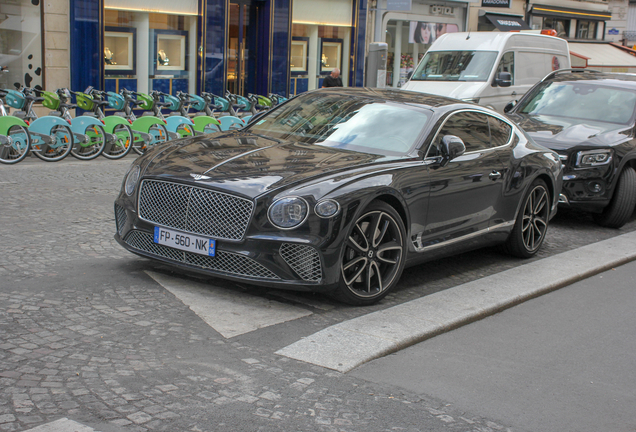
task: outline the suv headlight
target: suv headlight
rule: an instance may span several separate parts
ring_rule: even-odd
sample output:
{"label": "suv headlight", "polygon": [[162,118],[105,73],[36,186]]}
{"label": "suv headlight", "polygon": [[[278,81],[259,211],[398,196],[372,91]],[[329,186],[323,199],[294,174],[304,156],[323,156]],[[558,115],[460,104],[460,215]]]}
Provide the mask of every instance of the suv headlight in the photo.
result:
{"label": "suv headlight", "polygon": [[272,224],[283,229],[291,229],[301,224],[306,219],[308,212],[308,205],[304,199],[297,197],[286,197],[276,201],[269,207],[268,216]]}
{"label": "suv headlight", "polygon": [[604,165],[608,164],[612,159],[612,155],[610,150],[591,150],[589,151],[581,151],[577,153],[576,162],[575,166],[581,168],[586,167],[590,167]]}
{"label": "suv headlight", "polygon": [[134,192],[140,175],[140,169],[139,165],[134,165],[129,172],[126,177],[124,189],[126,194],[131,197]]}

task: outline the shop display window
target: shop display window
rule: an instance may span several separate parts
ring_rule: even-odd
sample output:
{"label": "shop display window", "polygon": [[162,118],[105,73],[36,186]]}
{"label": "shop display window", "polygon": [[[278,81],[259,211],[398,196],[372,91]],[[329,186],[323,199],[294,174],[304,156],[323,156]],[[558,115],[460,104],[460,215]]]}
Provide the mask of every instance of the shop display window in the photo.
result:
{"label": "shop display window", "polygon": [[172,74],[181,71],[186,71],[187,43],[187,32],[183,31],[165,30],[154,30],[155,50],[155,56],[154,60],[155,68],[155,74]]}
{"label": "shop display window", "polygon": [[308,72],[308,49],[309,37],[293,37],[291,44],[291,71],[293,75],[306,75]]}
{"label": "shop display window", "polygon": [[320,75],[326,75],[330,74],[332,70],[336,68],[341,69],[342,53],[342,49],[343,39],[329,39],[323,38],[321,41],[321,47],[319,60],[320,66]]}
{"label": "shop display window", "polygon": [[134,75],[136,72],[135,62],[136,32],[136,28],[114,27],[106,27],[104,34],[104,63],[105,73],[109,75]]}

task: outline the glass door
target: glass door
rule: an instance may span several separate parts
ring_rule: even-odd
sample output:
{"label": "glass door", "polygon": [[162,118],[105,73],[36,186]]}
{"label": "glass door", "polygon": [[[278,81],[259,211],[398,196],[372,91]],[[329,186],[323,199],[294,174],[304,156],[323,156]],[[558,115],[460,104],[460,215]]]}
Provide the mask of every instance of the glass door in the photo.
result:
{"label": "glass door", "polygon": [[255,69],[256,49],[255,43],[257,30],[257,18],[258,8],[252,5],[251,0],[232,0],[230,4],[229,13],[229,33],[227,50],[228,54],[227,85],[227,89],[232,93],[245,96],[249,93],[254,91],[253,88]]}

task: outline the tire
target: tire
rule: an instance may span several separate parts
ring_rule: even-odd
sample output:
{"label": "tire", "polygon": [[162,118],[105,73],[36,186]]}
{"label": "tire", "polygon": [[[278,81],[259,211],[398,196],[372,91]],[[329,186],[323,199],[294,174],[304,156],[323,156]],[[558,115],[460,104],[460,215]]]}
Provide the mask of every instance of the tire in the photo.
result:
{"label": "tire", "polygon": [[543,180],[538,179],[533,182],[523,198],[522,204],[513,229],[504,246],[504,250],[511,255],[523,258],[529,258],[535,255],[540,248],[545,238],[548,229],[550,214],[550,196],[547,185]]}
{"label": "tire", "polygon": [[87,161],[92,160],[100,156],[104,149],[106,142],[106,135],[102,126],[96,125],[88,125],[82,133],[89,138],[89,142],[84,144],[78,144],[74,145],[71,151],[71,155],[78,159]]}
{"label": "tire", "polygon": [[11,143],[4,146],[0,146],[0,163],[9,164],[15,164],[25,159],[29,151],[31,143],[31,138],[28,131],[24,126],[18,125],[12,125],[7,132],[7,137],[11,138]]}
{"label": "tire", "polygon": [[32,145],[32,150],[35,155],[42,160],[49,162],[56,162],[62,160],[71,152],[73,144],[73,135],[70,129],[70,127],[62,125],[55,125],[50,131],[49,135],[53,138],[54,142],[51,146],[46,144],[36,145]]}
{"label": "tire", "polygon": [[133,147],[133,134],[131,129],[129,126],[122,124],[118,124],[113,128],[113,133],[116,137],[116,141],[113,143],[107,143],[102,154],[105,158],[113,160],[120,159],[129,154]]}
{"label": "tire", "polygon": [[353,305],[371,305],[385,297],[397,284],[404,268],[407,248],[406,232],[402,219],[394,208],[381,201],[373,201],[355,221],[342,248],[340,262],[340,283],[333,296],[343,302]]}
{"label": "tire", "polygon": [[594,214],[594,219],[596,223],[603,227],[616,228],[620,228],[627,223],[633,214],[636,203],[636,171],[632,168],[628,166],[623,169],[620,175],[612,198],[609,205],[599,214]]}

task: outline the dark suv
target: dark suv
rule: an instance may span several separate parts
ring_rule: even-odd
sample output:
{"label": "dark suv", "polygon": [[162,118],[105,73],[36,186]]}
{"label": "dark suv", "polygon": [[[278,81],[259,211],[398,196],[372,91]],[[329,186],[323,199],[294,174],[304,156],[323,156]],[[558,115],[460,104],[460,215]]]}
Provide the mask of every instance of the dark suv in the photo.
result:
{"label": "dark suv", "polygon": [[636,202],[636,140],[635,135],[636,75],[567,69],[552,72],[528,91],[518,103],[510,103],[505,110],[510,118],[523,128],[535,141],[555,151],[559,154],[564,165],[562,190],[559,202],[563,205],[592,212],[597,223],[607,227],[619,228],[629,221],[633,214]]}

